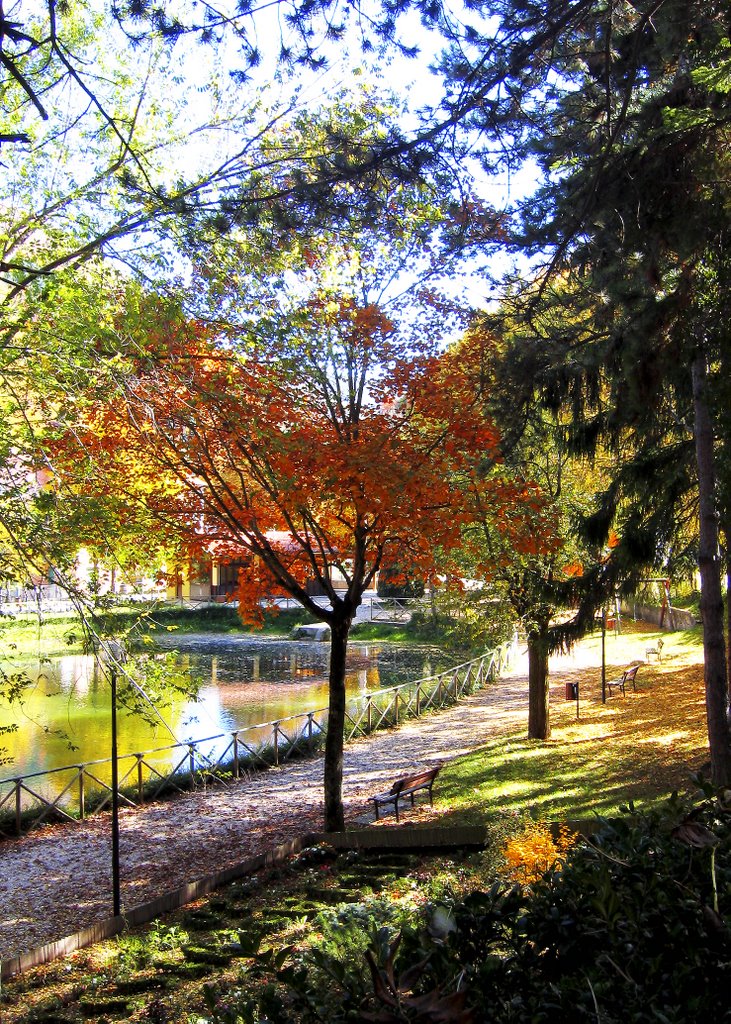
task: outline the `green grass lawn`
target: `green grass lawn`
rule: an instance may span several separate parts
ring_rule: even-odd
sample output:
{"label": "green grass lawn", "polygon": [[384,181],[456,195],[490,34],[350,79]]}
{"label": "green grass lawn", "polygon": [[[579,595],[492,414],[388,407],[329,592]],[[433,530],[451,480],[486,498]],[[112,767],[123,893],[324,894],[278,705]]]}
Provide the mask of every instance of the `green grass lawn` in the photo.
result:
{"label": "green grass lawn", "polygon": [[[632,801],[639,806],[650,806],[674,790],[692,789],[691,776],[703,768],[708,759],[700,629],[663,635],[645,630],[607,639],[608,679],[618,675],[622,667],[644,660],[646,648],[664,638],[663,661],[642,664],[637,676],[637,692],[628,691],[626,698],[616,694],[602,705],[600,685],[601,643],[599,635],[582,641],[583,661],[593,662],[592,667],[577,668],[552,677],[552,735],[548,742],[527,739],[525,727],[490,739],[476,751],[448,764],[440,775],[438,810],[440,824],[490,822],[502,816],[529,813],[541,819],[561,821],[616,814],[620,806]],[[580,683],[580,718],[576,718],[576,702],[565,700],[565,681]]]}
{"label": "green grass lawn", "polygon": [[46,616],[41,620],[36,616],[0,617],[0,654],[6,658],[48,656],[82,650],[82,633],[80,621],[76,615],[65,613]]}
{"label": "green grass lawn", "polygon": [[[315,621],[301,609],[286,610],[277,615],[268,613],[260,630],[254,630],[244,625],[233,607],[221,605],[206,605],[187,609],[176,605],[137,605],[95,610],[90,625],[101,636],[128,636],[133,643],[135,637],[153,637],[159,633],[176,633],[180,634],[204,632],[241,634],[255,632],[262,635],[287,636],[297,624]],[[5,657],[48,656],[82,652],[88,644],[88,630],[76,614],[47,614],[40,620],[35,616],[0,618],[0,651]]]}

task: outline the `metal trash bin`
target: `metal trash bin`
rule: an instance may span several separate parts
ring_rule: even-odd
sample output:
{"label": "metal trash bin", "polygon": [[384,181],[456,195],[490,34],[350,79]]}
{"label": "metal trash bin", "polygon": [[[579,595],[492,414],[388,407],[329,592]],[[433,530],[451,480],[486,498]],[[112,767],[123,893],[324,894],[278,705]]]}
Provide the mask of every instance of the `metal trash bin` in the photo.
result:
{"label": "metal trash bin", "polygon": [[565,682],[565,700],[578,700],[578,692],[579,684],[576,682]]}

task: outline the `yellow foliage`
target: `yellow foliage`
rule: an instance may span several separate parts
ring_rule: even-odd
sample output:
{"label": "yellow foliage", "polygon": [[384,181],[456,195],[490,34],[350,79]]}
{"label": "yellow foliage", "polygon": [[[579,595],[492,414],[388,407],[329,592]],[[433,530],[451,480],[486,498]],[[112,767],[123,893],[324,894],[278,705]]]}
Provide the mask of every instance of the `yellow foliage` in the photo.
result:
{"label": "yellow foliage", "polygon": [[506,873],[510,880],[525,885],[530,885],[537,881],[552,867],[560,868],[563,862],[563,856],[575,841],[575,835],[564,825],[560,826],[556,836],[544,822],[529,822],[521,833],[506,840],[503,850],[506,868]]}

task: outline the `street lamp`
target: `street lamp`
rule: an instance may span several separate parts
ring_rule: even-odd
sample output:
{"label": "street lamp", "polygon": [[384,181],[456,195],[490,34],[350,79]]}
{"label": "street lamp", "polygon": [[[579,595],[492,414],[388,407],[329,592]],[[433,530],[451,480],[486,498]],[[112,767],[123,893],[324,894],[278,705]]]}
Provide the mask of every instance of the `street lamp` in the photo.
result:
{"label": "street lamp", "polygon": [[602,703],[606,704],[606,631],[607,619],[606,606],[603,605],[602,609],[601,644],[601,649],[602,669],[601,674],[602,696]]}
{"label": "street lamp", "polygon": [[121,910],[119,836],[119,797],[118,774],[117,725],[117,667],[124,660],[125,654],[124,645],[116,640],[102,641],[102,651],[103,659],[109,668],[111,695],[111,772],[112,844],[112,880],[113,914],[119,917]]}
{"label": "street lamp", "polygon": [[112,869],[113,913],[117,917],[121,911],[120,883],[119,848],[119,808],[118,775],[117,732],[117,678],[116,665],[111,667],[111,717],[112,797]]}

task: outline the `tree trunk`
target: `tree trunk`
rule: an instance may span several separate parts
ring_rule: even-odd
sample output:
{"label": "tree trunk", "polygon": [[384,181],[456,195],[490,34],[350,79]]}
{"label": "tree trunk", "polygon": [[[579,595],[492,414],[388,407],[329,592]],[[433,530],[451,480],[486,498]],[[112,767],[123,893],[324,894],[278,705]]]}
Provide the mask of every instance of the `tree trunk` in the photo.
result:
{"label": "tree trunk", "polygon": [[[731,549],[729,549],[729,537],[727,533],[726,538],[726,687],[731,681]],[[726,718],[729,728],[729,735],[731,735],[731,695],[727,688],[728,698],[726,705]]]}
{"label": "tree trunk", "polygon": [[546,636],[542,633],[531,633],[528,637],[529,683],[529,707],[528,734],[529,738],[548,740],[551,734],[550,725],[549,691],[548,678],[548,646]]}
{"label": "tree trunk", "polygon": [[695,355],[692,365],[695,441],[699,496],[699,568],[701,583],[701,612],[703,627],[705,694],[712,781],[715,787],[731,786],[731,738],[727,714],[728,702],[728,681],[727,677],[718,521],[715,499],[714,437],[706,396],[706,373],[705,354],[701,351]]}
{"label": "tree trunk", "polygon": [[[730,533],[728,523],[724,521],[721,526],[725,542],[725,595],[726,617],[725,623],[726,629],[726,656],[727,688],[731,679],[731,549],[729,545]],[[731,706],[727,701],[727,717],[731,733]]]}
{"label": "tree trunk", "polygon": [[344,831],[344,810],[342,798],[343,758],[346,699],[345,686],[345,676],[347,645],[352,616],[347,618],[335,617],[331,622],[331,634],[329,684],[329,702],[328,719],[325,748],[324,782],[325,830],[329,832]]}

